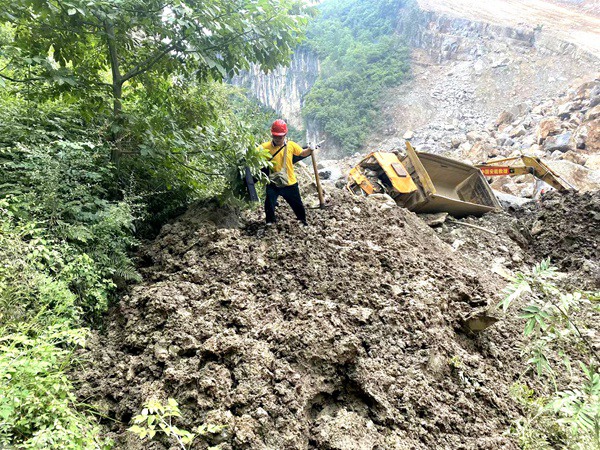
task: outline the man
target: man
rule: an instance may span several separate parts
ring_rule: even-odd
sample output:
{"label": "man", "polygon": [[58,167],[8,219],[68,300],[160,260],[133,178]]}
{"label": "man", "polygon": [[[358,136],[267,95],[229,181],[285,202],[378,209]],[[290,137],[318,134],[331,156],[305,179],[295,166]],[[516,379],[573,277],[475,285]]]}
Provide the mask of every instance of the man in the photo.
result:
{"label": "man", "polygon": [[278,119],[272,124],[271,129],[272,141],[262,144],[262,147],[270,152],[273,165],[269,175],[270,181],[266,188],[265,211],[267,225],[275,223],[276,219],[275,214],[275,207],[279,196],[283,197],[291,207],[297,218],[303,225],[307,226],[305,208],[302,201],[293,165],[293,157],[298,156],[302,158],[306,157],[312,154],[313,150],[310,147],[304,150],[296,143],[292,141],[286,140],[288,129],[287,125],[284,120]]}

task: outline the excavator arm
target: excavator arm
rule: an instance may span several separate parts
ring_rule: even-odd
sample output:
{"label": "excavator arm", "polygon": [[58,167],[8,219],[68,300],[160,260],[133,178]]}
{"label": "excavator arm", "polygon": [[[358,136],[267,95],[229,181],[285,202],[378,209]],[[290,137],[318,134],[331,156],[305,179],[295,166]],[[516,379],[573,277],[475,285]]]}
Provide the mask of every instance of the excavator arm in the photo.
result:
{"label": "excavator arm", "polygon": [[499,176],[512,176],[530,174],[546,183],[561,192],[576,189],[552,170],[538,158],[529,156],[520,156],[489,161],[485,163],[476,165],[486,177]]}

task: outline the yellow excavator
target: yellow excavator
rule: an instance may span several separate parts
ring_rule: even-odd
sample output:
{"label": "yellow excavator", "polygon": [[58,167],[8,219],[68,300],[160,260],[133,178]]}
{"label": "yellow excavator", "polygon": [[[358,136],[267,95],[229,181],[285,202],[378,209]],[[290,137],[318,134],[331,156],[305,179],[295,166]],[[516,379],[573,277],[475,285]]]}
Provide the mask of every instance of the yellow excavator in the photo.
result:
{"label": "yellow excavator", "polygon": [[470,215],[481,215],[501,207],[497,199],[480,170],[471,165],[438,155],[416,151],[408,141],[406,141],[406,157],[396,153],[382,152],[371,152],[355,167],[350,171],[347,189],[357,195],[388,194],[397,204],[414,212],[425,213],[447,212],[456,217],[462,217]]}
{"label": "yellow excavator", "polygon": [[552,170],[538,158],[530,156],[521,155],[513,157],[488,161],[484,163],[475,165],[475,167],[479,168],[485,177],[506,176],[513,176],[531,174],[536,178],[546,183],[558,191],[562,192],[570,190],[576,190],[573,186]]}
{"label": "yellow excavator", "polygon": [[448,212],[455,217],[462,217],[470,215],[481,215],[502,207],[485,178],[506,175],[511,176],[531,174],[559,191],[576,189],[552,170],[538,158],[524,155],[490,161],[473,166],[439,155],[416,151],[406,140],[406,156],[389,152],[371,152],[351,170],[348,178],[347,189],[356,195],[388,194],[398,205],[418,213]]}

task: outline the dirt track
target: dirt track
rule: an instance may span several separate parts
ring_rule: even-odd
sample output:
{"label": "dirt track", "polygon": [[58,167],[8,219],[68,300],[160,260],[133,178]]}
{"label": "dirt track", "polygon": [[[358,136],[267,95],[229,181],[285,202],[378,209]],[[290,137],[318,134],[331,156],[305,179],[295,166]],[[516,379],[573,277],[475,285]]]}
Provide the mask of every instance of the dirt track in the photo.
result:
{"label": "dirt track", "polygon": [[[469,0],[417,0],[423,9],[435,11],[450,15],[475,21],[482,21],[501,25],[517,27],[524,24],[532,27],[543,26],[543,30],[551,33],[563,40],[571,43],[595,55],[600,57],[600,18],[594,16],[590,13],[586,13],[571,7],[562,6],[541,0],[497,0],[491,1]],[[597,10],[590,9],[591,13]]]}

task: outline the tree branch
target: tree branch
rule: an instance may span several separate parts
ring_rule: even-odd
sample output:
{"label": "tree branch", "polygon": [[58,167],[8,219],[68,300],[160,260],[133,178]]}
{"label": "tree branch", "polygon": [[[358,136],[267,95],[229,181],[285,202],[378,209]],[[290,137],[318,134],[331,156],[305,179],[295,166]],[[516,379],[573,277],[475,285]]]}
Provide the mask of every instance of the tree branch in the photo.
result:
{"label": "tree branch", "polygon": [[224,177],[224,175],[217,173],[213,173],[204,171],[200,169],[190,166],[179,160],[175,160],[184,167],[188,169],[202,174],[207,176]]}
{"label": "tree branch", "polygon": [[0,78],[2,78],[10,81],[13,82],[23,83],[35,81],[45,80],[45,78],[43,77],[33,77],[25,79],[18,79],[10,77],[1,73],[0,74]]}
{"label": "tree branch", "polygon": [[143,61],[127,72],[121,79],[123,83],[132,78],[148,70],[168,53],[173,50],[177,47],[177,43],[175,43],[168,46],[161,51]]}

